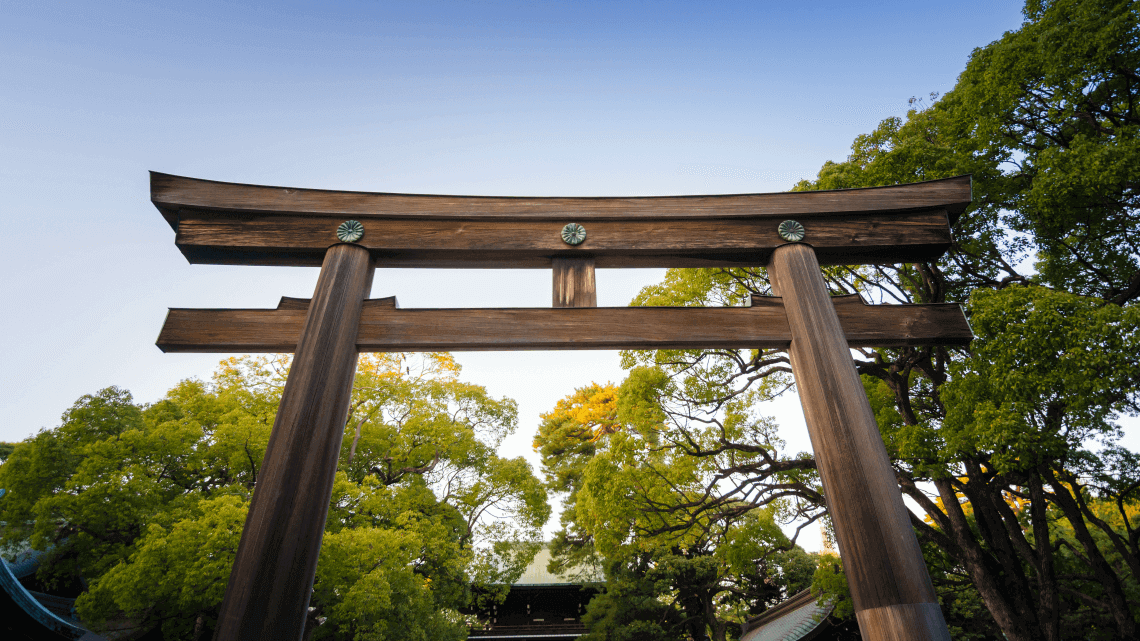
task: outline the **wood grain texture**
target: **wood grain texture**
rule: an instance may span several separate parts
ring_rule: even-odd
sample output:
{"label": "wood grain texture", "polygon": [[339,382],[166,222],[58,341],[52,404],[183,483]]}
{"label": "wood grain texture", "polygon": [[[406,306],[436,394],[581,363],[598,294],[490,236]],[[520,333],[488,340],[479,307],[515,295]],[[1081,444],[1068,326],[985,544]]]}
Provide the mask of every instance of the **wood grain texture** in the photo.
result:
{"label": "wood grain texture", "polygon": [[[364,303],[356,347],[364,352],[437,351],[641,349],[786,348],[793,340],[781,298],[755,297],[753,307],[695,308],[648,307],[535,309],[399,309],[393,297]],[[302,299],[284,299],[277,310],[207,309],[171,309],[156,344],[165,352],[290,352],[297,343],[308,302]],[[920,345],[966,345],[973,336],[959,305],[864,305],[858,296],[838,297],[832,301],[849,345],[854,347]]]}
{"label": "wood grain texture", "polygon": [[553,286],[553,307],[557,308],[580,307],[597,307],[594,258],[588,256],[580,258],[555,258],[552,262]]}
{"label": "wood grain texture", "polygon": [[863,637],[880,641],[950,641],[951,637],[947,628],[940,606],[936,603],[913,603],[866,609],[858,612],[856,616]]}
{"label": "wood grain texture", "polygon": [[926,625],[930,629],[919,631],[899,629],[890,617],[881,618],[883,627],[861,630],[864,638],[879,641],[899,639],[941,639],[949,636],[926,568],[874,416],[850,354],[838,316],[828,294],[811,246],[792,244],[777,249],[768,268],[774,291],[782,296],[792,337],[789,352],[792,368],[804,412],[856,612],[912,604],[931,604],[938,616],[907,622]]}
{"label": "wood grain texture", "polygon": [[[326,248],[337,242],[335,230],[346,218],[358,219],[366,230],[360,243],[390,267],[438,267],[549,268],[554,257],[594,256],[597,267],[689,267],[752,266],[766,263],[775,247],[784,243],[775,232],[780,222],[791,217],[804,224],[821,263],[847,264],[915,262],[935,259],[950,245],[949,226],[970,201],[970,176],[914,184],[865,189],[763,194],[611,198],[525,198],[417,195],[295,189],[206,181],[151,172],[152,201],[177,233],[176,243],[191,263],[281,265],[320,265]],[[570,221],[587,227],[587,242],[574,248],[562,243],[559,230]]]}
{"label": "wood grain texture", "polygon": [[622,219],[643,217],[662,218],[752,217],[756,216],[791,217],[813,214],[891,212],[935,208],[946,209],[955,219],[971,201],[971,178],[966,176],[895,186],[842,190],[748,194],[633,197],[500,197],[408,194],[290,188],[212,181],[151,172],[151,199],[175,229],[179,210],[200,209],[234,213],[274,213],[360,217],[399,217],[419,219],[443,218],[561,220],[569,216],[579,220]]}
{"label": "wood grain texture", "polygon": [[329,248],[313,297],[306,310],[283,310],[304,315],[296,349],[261,469],[257,473],[255,490],[219,616],[215,641],[234,641],[256,639],[300,639],[304,629],[309,599],[329,504],[357,360],[355,345],[362,303],[369,290],[374,270],[367,250],[344,244]]}
{"label": "wood grain texture", "polygon": [[[501,268],[550,268],[554,258],[593,257],[597,267],[683,267],[752,266],[764,264],[775,248],[785,243],[776,232],[784,217],[678,219],[674,218],[607,219],[588,221],[566,216],[555,220],[361,218],[365,236],[356,244],[368,248],[386,267]],[[191,263],[282,265],[318,265],[328,247],[338,242],[335,231],[345,217],[235,214],[182,210],[175,243]],[[944,208],[896,213],[864,213],[797,216],[822,263],[845,264],[917,262],[935,259],[949,247],[951,236]],[[587,229],[587,239],[579,246],[567,246],[560,237],[563,224],[577,220]]]}

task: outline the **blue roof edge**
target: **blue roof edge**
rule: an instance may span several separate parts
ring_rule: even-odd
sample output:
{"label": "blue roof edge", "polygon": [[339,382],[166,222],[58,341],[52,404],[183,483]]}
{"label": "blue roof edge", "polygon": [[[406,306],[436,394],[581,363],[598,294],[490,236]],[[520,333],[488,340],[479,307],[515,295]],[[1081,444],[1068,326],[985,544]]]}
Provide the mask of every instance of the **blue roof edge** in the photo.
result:
{"label": "blue roof edge", "polygon": [[105,638],[60,617],[43,606],[19,581],[12,572],[7,561],[0,557],[0,585],[20,608],[44,627],[61,636],[72,639],[81,639],[85,641],[105,641]]}

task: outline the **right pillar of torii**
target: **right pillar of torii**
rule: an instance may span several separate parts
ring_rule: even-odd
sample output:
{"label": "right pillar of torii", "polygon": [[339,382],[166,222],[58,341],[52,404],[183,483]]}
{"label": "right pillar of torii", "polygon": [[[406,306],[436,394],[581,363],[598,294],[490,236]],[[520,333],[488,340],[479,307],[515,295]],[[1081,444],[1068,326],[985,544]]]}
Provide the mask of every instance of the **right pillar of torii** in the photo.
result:
{"label": "right pillar of torii", "polygon": [[774,292],[783,299],[792,337],[789,355],[831,517],[861,633],[865,638],[883,641],[948,641],[950,636],[877,425],[813,249],[807,244],[788,244],[776,249],[767,268]]}

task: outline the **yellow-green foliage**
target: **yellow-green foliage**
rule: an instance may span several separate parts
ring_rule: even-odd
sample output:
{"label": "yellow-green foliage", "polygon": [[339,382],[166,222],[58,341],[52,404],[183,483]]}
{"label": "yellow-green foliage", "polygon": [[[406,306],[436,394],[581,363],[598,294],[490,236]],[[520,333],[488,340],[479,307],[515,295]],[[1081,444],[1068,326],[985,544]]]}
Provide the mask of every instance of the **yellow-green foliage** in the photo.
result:
{"label": "yellow-green foliage", "polygon": [[[269,356],[225,360],[210,383],[185,380],[154,405],[137,406],[126,392],[113,388],[82,397],[64,416],[62,425],[21,442],[0,469],[0,486],[10,490],[0,501],[0,519],[14,525],[3,532],[9,543],[28,539],[40,549],[49,549],[39,580],[61,586],[90,587],[76,602],[84,621],[122,631],[162,625],[166,639],[192,638],[214,625],[288,368],[288,358]],[[489,397],[484,388],[458,381],[459,368],[448,354],[432,354],[419,359],[398,354],[361,357],[311,603],[312,639],[460,639],[466,635],[465,619],[457,612],[476,597],[471,587],[481,585],[490,599],[503,592],[493,589],[518,577],[533,556],[550,512],[545,489],[523,458],[499,458],[494,449],[518,425],[514,401]]]}

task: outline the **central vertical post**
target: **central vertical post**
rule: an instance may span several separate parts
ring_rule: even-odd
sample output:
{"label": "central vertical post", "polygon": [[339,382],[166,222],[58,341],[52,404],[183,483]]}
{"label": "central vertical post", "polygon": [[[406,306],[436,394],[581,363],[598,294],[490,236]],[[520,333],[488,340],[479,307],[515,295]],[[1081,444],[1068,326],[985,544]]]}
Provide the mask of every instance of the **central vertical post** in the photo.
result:
{"label": "central vertical post", "polygon": [[557,308],[574,307],[596,307],[595,260],[591,257],[574,257],[570,258],[552,258],[553,280],[553,307]]}
{"label": "central vertical post", "polygon": [[821,273],[813,248],[804,244],[790,244],[776,248],[768,270],[774,292],[783,298],[792,337],[789,355],[840,550],[861,633],[865,639],[877,641],[950,641],[950,636],[905,507],[884,444]]}
{"label": "central vertical post", "polygon": [[355,245],[338,244],[327,251],[282,396],[241,539],[219,617],[214,641],[297,640],[302,636],[343,435],[357,359],[356,343],[363,299],[369,294],[374,270],[368,250]]}

